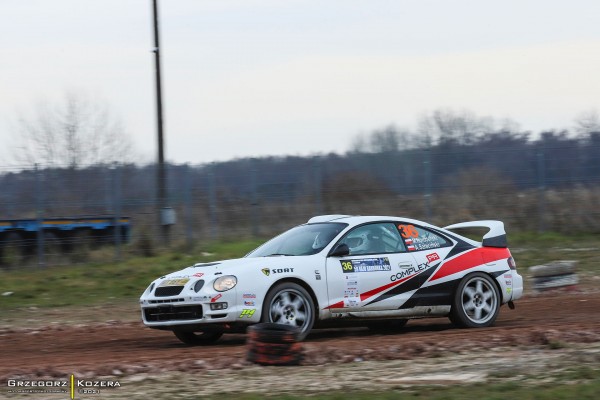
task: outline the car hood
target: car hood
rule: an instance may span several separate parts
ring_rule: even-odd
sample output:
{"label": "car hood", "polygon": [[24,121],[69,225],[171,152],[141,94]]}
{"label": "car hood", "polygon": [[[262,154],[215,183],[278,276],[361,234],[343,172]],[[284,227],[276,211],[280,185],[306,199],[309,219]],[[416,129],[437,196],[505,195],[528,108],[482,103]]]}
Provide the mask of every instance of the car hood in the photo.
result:
{"label": "car hood", "polygon": [[285,266],[291,259],[299,257],[308,257],[306,256],[273,256],[271,257],[256,257],[232,259],[205,263],[199,263],[167,275],[160,279],[190,278],[195,277],[202,277],[205,279],[209,279],[215,275],[220,276],[230,274],[236,275],[245,272],[253,270],[257,271],[263,268],[269,268]]}

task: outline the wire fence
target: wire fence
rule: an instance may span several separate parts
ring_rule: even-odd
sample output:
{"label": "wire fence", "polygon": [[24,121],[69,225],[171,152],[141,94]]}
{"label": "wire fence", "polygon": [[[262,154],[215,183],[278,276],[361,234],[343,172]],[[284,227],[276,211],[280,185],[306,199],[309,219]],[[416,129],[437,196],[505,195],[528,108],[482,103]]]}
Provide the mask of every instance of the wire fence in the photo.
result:
{"label": "wire fence", "polygon": [[[510,149],[492,148],[484,155],[469,151],[430,149],[398,152],[276,158],[247,159],[215,164],[167,166],[167,211],[160,220],[157,196],[157,166],[117,165],[97,165],[74,168],[39,166],[24,168],[0,167],[0,261],[4,268],[32,265],[66,264],[138,255],[149,256],[166,247],[175,249],[198,248],[209,242],[253,237],[266,238],[320,214],[391,215],[420,219],[439,225],[478,219],[498,219],[504,221],[508,232],[524,231],[543,232],[598,232],[600,225],[600,168],[590,159],[599,149],[588,146],[577,149],[559,149],[569,157],[558,160],[555,149]],[[166,238],[162,225],[169,221]]]}

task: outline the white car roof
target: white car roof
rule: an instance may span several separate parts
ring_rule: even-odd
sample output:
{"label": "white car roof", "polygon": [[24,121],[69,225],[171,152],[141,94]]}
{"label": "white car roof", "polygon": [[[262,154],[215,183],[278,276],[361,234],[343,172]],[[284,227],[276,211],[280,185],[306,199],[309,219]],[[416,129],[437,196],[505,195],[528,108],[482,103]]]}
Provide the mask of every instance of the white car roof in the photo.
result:
{"label": "white car roof", "polygon": [[409,218],[390,216],[355,216],[336,214],[326,215],[316,216],[309,219],[308,224],[314,223],[331,222],[342,222],[347,223],[350,225],[356,225],[368,222],[375,221],[383,221],[387,220],[396,221],[400,221],[410,223],[419,224],[417,225],[436,227],[428,223],[422,221]]}

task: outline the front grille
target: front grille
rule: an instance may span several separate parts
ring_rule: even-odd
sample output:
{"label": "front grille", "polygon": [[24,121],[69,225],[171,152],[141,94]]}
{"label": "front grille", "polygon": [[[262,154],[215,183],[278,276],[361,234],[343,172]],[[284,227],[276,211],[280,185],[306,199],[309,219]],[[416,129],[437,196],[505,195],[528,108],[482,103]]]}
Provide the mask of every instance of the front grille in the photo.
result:
{"label": "front grille", "polygon": [[183,289],[185,287],[183,286],[166,286],[162,287],[158,287],[155,291],[155,296],[159,297],[174,296],[179,295]]}
{"label": "front grille", "polygon": [[178,302],[182,302],[186,300],[183,298],[174,298],[176,299],[171,299],[153,300],[149,300],[149,303],[152,304],[171,303]]}
{"label": "front grille", "polygon": [[169,321],[182,320],[193,320],[202,318],[202,305],[186,306],[178,306],[168,305],[166,306],[161,306],[154,308],[148,308],[144,309],[145,319],[149,322]]}

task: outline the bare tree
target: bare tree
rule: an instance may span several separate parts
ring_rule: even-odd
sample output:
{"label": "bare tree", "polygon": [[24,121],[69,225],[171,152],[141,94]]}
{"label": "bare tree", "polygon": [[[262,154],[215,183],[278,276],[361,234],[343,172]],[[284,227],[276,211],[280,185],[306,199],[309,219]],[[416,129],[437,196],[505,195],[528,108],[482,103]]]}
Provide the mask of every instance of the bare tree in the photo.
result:
{"label": "bare tree", "polygon": [[378,153],[395,152],[415,147],[414,146],[411,132],[406,129],[398,128],[393,125],[390,125],[382,129],[373,130],[369,135],[361,134],[354,137],[350,149],[349,153],[364,153],[369,152]]}
{"label": "bare tree", "polygon": [[39,102],[32,112],[19,116],[16,126],[16,144],[13,157],[19,164],[28,164],[39,163],[47,166],[77,168],[88,165],[126,161],[131,156],[132,146],[130,138],[125,132],[121,120],[113,114],[107,104],[93,100],[82,94],[66,93],[63,100],[55,104],[45,101]]}
{"label": "bare tree", "polygon": [[600,113],[596,110],[591,110],[581,113],[575,120],[576,126],[575,131],[580,137],[584,137],[593,133],[600,133]]}
{"label": "bare tree", "polygon": [[434,144],[447,145],[472,145],[483,135],[494,131],[494,122],[492,118],[486,117],[479,117],[470,112],[466,111],[457,112],[452,110],[446,110],[438,109],[427,115],[422,116],[419,120],[418,125],[418,130],[421,141],[421,147],[428,147]]}

